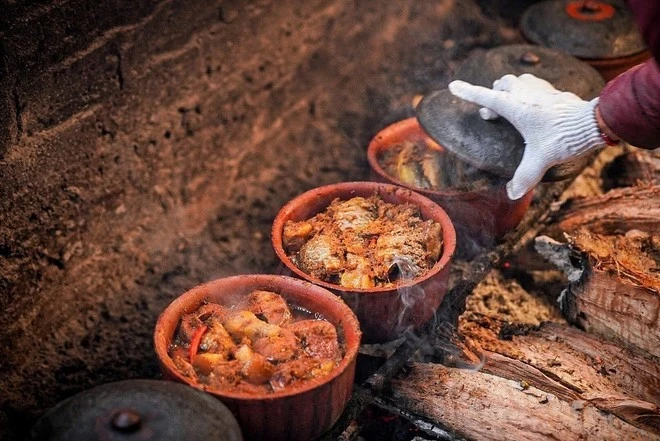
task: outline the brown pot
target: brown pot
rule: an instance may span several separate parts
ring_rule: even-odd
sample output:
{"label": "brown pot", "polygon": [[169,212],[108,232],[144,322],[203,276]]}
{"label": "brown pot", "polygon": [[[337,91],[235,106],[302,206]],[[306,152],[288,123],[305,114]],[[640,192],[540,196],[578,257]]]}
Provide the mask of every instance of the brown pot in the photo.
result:
{"label": "brown pot", "polygon": [[392,124],[377,133],[368,146],[367,156],[371,169],[371,177],[373,181],[392,183],[418,192],[439,204],[446,211],[456,227],[458,238],[458,246],[461,254],[471,255],[470,248],[476,248],[472,245],[488,246],[518,225],[530,205],[533,194],[533,189],[516,201],[511,201],[506,194],[506,179],[502,179],[501,184],[489,189],[474,191],[463,191],[450,189],[442,190],[434,190],[419,188],[403,182],[387,173],[381,166],[378,159],[387,149],[404,141],[433,143],[436,148],[448,154],[445,150],[431,139],[420,126],[416,118],[412,117]]}
{"label": "brown pot", "polygon": [[522,34],[526,40],[532,43],[566,52],[587,63],[597,70],[606,81],[610,81],[621,73],[650,58],[650,54],[636,25],[633,12],[623,0],[545,0],[533,4],[526,9],[521,18],[520,27]]}
{"label": "brown pot", "polygon": [[583,58],[582,60],[590,65],[600,73],[604,80],[608,82],[624,72],[635,66],[644,62],[650,58],[650,52],[646,50],[644,51],[630,56],[607,59],[589,59]]}
{"label": "brown pot", "polygon": [[[278,257],[284,265],[286,274],[292,274],[328,289],[340,296],[357,315],[366,342],[381,342],[394,340],[402,336],[406,331],[418,328],[433,318],[446,292],[450,266],[456,246],[456,236],[452,222],[444,210],[426,197],[407,189],[393,185],[370,182],[346,182],[316,188],[298,196],[286,204],[277,215],[274,221],[271,238],[273,247]],[[440,223],[443,229],[443,249],[441,257],[431,270],[419,277],[395,287],[379,287],[368,289],[349,288],[329,283],[311,276],[299,269],[288,257],[283,246],[282,236],[285,223],[290,220],[295,221],[306,220],[325,210],[335,198],[346,200],[357,196],[368,197],[378,194],[384,201],[397,204],[411,203],[421,208],[422,219],[432,219]]]}
{"label": "brown pot", "polygon": [[[195,287],[174,300],[159,317],[154,334],[155,348],[164,377],[171,380],[182,382],[216,396],[231,410],[238,420],[246,440],[273,440],[304,441],[316,438],[331,427],[339,417],[351,395],[355,372],[356,357],[361,337],[358,321],[352,311],[337,297],[325,289],[295,278],[273,275],[240,275],[220,279]],[[320,314],[338,328],[344,339],[346,353],[339,365],[328,375],[294,390],[261,395],[225,391],[209,387],[192,380],[178,371],[168,353],[168,348],[177,329],[181,316],[194,311],[205,302],[221,303],[225,300],[248,294],[254,290],[269,290],[277,293],[301,307]]]}

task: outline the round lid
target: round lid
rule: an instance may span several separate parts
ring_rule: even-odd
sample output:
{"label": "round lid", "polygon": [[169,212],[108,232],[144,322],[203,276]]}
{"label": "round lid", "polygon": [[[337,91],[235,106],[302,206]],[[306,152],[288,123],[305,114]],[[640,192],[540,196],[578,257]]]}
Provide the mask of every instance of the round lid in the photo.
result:
{"label": "round lid", "polygon": [[[508,179],[512,177],[522,158],[525,145],[521,134],[504,117],[489,121],[483,120],[479,114],[480,106],[456,97],[446,88],[428,94],[421,100],[416,109],[417,119],[422,127],[432,139],[453,153],[460,159],[477,167]],[[543,177],[543,181],[558,181],[577,175],[589,159],[588,156],[551,167]]]}
{"label": "round lid", "polygon": [[563,50],[577,57],[588,59],[606,59],[630,56],[645,50],[645,45],[637,29],[631,13],[623,1],[619,0],[546,0],[528,7],[523,14],[520,25],[525,38],[534,43],[544,46]]}
{"label": "round lid", "polygon": [[489,50],[475,49],[459,67],[454,78],[469,83],[491,88],[494,81],[507,74],[519,75],[529,73],[546,80],[559,90],[572,92],[585,100],[589,100],[598,96],[605,83],[601,75],[593,67],[563,51],[527,44],[504,45]]}
{"label": "round lid", "polygon": [[[522,136],[509,122],[502,118],[492,121],[483,120],[478,113],[480,106],[453,96],[446,88],[426,95],[417,106],[416,115],[420,124],[430,137],[460,159],[482,169],[506,178],[511,178],[522,158],[525,146]],[[493,81],[509,73],[517,75],[531,73],[550,82],[559,90],[571,92],[586,100],[596,97],[604,86],[604,81],[598,72],[586,63],[564,52],[532,45],[509,45],[487,50],[479,50],[470,55],[458,69],[456,78],[479,86],[492,87]],[[563,180],[578,174],[590,158],[588,156],[551,167],[542,178],[545,182]]]}
{"label": "round lid", "polygon": [[184,385],[168,381],[146,380],[128,380],[103,385],[83,392],[60,403],[43,415],[33,427],[28,440],[51,441],[87,441],[91,440],[122,441],[134,440],[147,441],[210,441],[242,441],[239,425],[227,407],[214,397]]}

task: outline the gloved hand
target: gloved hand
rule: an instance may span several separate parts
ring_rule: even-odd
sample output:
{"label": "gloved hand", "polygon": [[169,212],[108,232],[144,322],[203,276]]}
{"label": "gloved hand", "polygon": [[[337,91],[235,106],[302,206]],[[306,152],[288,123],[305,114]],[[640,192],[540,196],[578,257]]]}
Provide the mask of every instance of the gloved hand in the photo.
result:
{"label": "gloved hand", "polygon": [[558,91],[548,82],[530,74],[524,74],[518,77],[511,75],[506,75],[493,83],[493,89],[472,85],[463,81],[454,81],[449,84],[449,89],[453,95],[481,105],[480,114],[484,119],[494,119],[501,115],[511,123],[521,134],[525,142],[523,157],[512,178],[506,185],[508,197],[513,200],[519,199],[537,184],[549,168],[555,165],[585,154],[597,148],[605,146],[605,142],[598,127],[595,114],[598,98],[586,102],[572,93]]}

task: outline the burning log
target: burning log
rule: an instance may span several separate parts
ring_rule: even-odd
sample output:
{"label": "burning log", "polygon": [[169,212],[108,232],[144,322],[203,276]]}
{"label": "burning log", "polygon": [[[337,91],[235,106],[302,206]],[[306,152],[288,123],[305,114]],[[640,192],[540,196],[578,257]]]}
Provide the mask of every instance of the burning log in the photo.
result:
{"label": "burning log", "polygon": [[633,426],[612,415],[602,413],[597,408],[582,400],[566,401],[533,386],[524,385],[520,382],[503,378],[483,372],[456,369],[434,364],[415,364],[409,373],[394,380],[390,397],[411,412],[454,429],[459,435],[469,439],[510,440],[586,439],[613,440],[659,440],[659,436]]}
{"label": "burning log", "polygon": [[537,249],[547,258],[564,270],[569,278],[569,285],[562,295],[560,304],[566,318],[584,330],[618,340],[629,348],[654,357],[660,357],[660,253],[660,237],[634,230],[623,236],[604,236],[581,230],[571,240],[571,244],[561,244],[546,237],[537,238]]}

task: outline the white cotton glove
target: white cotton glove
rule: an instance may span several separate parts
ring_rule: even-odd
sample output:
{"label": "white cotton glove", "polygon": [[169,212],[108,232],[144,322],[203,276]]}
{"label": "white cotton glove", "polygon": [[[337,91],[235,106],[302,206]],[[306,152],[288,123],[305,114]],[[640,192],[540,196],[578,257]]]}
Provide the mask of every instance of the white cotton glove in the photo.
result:
{"label": "white cotton glove", "polygon": [[598,102],[598,98],[586,102],[570,92],[559,92],[548,82],[530,74],[524,74],[518,77],[511,75],[506,75],[493,83],[493,89],[472,85],[463,81],[452,81],[448,87],[452,94],[458,97],[481,105],[480,114],[483,119],[494,119],[501,115],[511,123],[521,134],[525,142],[523,157],[512,178],[506,185],[508,197],[513,200],[519,199],[537,184],[550,167],[568,161],[605,145],[596,121],[595,108]]}

